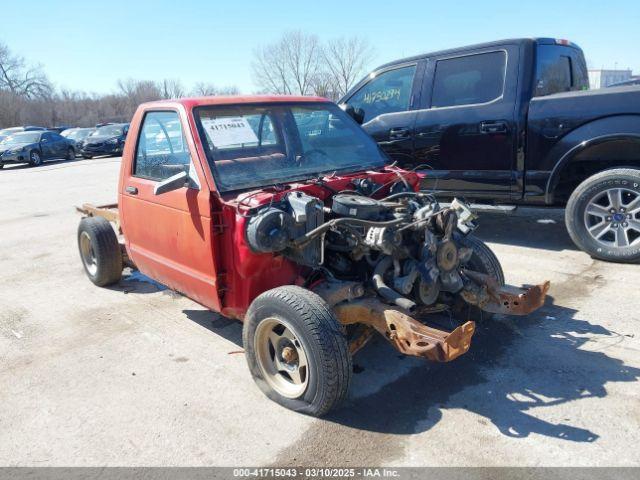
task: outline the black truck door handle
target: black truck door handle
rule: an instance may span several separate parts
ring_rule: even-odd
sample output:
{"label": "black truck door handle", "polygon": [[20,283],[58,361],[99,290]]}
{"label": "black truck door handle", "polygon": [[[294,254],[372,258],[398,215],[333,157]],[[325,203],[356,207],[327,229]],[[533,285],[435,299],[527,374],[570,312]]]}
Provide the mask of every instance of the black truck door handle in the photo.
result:
{"label": "black truck door handle", "polygon": [[132,195],[137,195],[138,193],[138,189],[135,187],[131,186],[127,186],[125,189],[126,192]]}
{"label": "black truck door handle", "polygon": [[406,127],[400,127],[398,128],[391,128],[389,131],[389,139],[392,140],[401,140],[410,138],[410,129]]}
{"label": "black truck door handle", "polygon": [[486,121],[480,123],[480,133],[487,134],[506,133],[508,129],[507,127],[507,123],[503,121]]}

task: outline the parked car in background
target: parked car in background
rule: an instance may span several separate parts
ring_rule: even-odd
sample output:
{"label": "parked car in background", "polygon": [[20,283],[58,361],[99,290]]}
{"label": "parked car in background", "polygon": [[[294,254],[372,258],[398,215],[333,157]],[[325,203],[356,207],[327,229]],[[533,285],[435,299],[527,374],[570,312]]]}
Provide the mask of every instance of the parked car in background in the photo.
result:
{"label": "parked car in background", "polygon": [[80,152],[84,144],[85,139],[97,129],[94,128],[73,128],[62,131],[61,135],[66,138],[73,141],[75,144],[75,148],[76,154]]}
{"label": "parked car in background", "polygon": [[95,131],[85,138],[81,151],[81,155],[85,158],[89,159],[94,157],[104,155],[121,155],[129,127],[129,123],[123,123],[119,124],[109,124],[95,129]]}
{"label": "parked car in background", "polygon": [[63,159],[71,160],[75,159],[75,149],[73,141],[69,140],[54,132],[46,131],[27,131],[16,133],[4,139],[0,144],[0,170],[6,163],[27,163],[33,166],[40,166],[44,160]]}
{"label": "parked car in background", "polygon": [[17,127],[13,127],[7,128],[0,130],[0,141],[4,140],[4,139],[13,134],[25,131],[36,131],[45,130],[45,127],[29,126],[19,126]]}
{"label": "parked car in background", "polygon": [[59,126],[51,127],[47,128],[48,131],[52,131],[57,133],[61,133],[66,130],[73,129],[74,127],[66,125],[67,126]]}
{"label": "parked car in background", "polygon": [[588,73],[582,50],[567,40],[541,39],[506,40],[465,47],[407,58],[381,66],[356,85],[341,101],[344,107],[401,167],[427,173],[423,186],[446,198],[460,196],[480,202],[519,205],[566,206],[565,220],[569,234],[578,247],[596,258],[613,261],[640,261],[640,88],[624,87],[588,91]]}

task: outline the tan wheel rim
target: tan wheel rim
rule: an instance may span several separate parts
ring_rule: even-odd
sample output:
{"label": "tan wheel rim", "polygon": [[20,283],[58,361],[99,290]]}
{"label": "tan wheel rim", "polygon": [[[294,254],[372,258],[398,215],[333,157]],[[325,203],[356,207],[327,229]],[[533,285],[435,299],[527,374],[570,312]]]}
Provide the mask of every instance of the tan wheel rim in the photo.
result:
{"label": "tan wheel rim", "polygon": [[88,272],[91,276],[95,276],[97,269],[97,261],[95,253],[92,244],[91,239],[87,232],[82,232],[80,236],[80,250],[83,262]]}
{"label": "tan wheel rim", "polygon": [[295,329],[287,322],[281,319],[271,317],[263,320],[258,324],[254,337],[254,344],[257,361],[263,377],[272,389],[286,398],[298,398],[304,394],[308,385],[309,371],[306,353]]}

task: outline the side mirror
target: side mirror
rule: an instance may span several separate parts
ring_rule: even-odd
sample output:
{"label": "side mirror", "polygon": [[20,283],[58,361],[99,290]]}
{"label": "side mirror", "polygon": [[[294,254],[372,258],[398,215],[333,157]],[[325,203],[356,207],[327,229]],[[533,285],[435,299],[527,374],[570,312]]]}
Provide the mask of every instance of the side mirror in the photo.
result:
{"label": "side mirror", "polygon": [[364,124],[364,118],[365,114],[364,110],[360,108],[356,108],[349,104],[343,104],[339,106],[359,124]]}
{"label": "side mirror", "polygon": [[42,138],[40,142],[43,143],[47,143],[48,141],[48,139],[44,138]]}
{"label": "side mirror", "polygon": [[164,180],[157,184],[154,188],[154,195],[158,195],[179,189],[185,187],[189,178],[189,173],[184,170]]}

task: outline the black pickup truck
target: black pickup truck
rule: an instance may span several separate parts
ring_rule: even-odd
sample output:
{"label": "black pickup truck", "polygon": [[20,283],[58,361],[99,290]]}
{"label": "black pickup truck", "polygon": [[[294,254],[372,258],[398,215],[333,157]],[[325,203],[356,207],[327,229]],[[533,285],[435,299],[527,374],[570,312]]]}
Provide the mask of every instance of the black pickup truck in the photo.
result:
{"label": "black pickup truck", "polygon": [[483,203],[521,205],[566,206],[566,224],[571,237],[580,248],[597,258],[615,261],[640,261],[640,87],[620,87],[588,91],[588,74],[582,49],[565,40],[538,38],[505,40],[405,58],[379,67],[356,85],[340,102],[400,167],[428,172],[424,188],[433,189],[445,198],[457,195]]}

